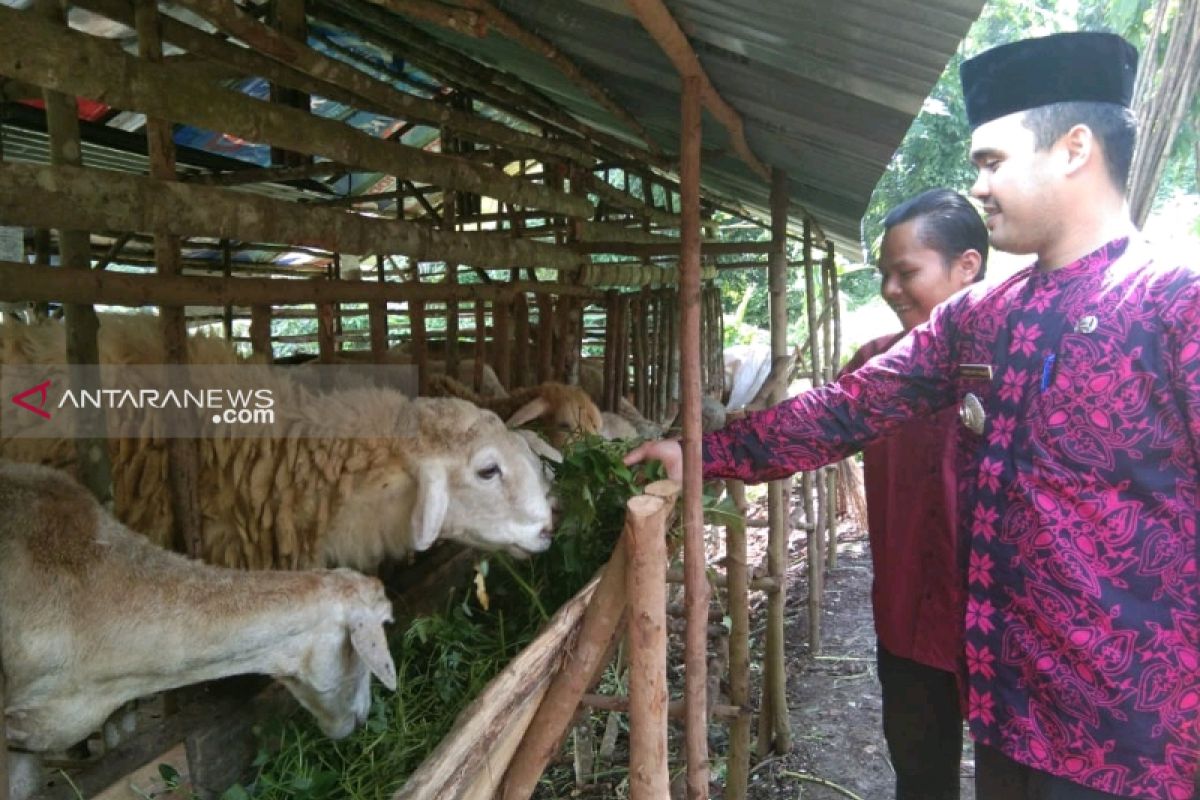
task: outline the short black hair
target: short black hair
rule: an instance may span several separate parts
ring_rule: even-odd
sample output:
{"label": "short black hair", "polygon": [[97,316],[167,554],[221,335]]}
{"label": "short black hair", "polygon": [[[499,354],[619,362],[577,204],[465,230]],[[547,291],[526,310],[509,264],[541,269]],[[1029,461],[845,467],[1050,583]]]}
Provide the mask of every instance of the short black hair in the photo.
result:
{"label": "short black hair", "polygon": [[968,250],[976,250],[981,256],[980,267],[975,280],[982,280],[985,276],[989,248],[987,228],[974,206],[960,193],[945,188],[935,188],[924,192],[896,206],[888,213],[883,222],[885,232],[898,225],[914,220],[921,221],[916,233],[919,240],[926,246],[940,254],[947,269],[952,261]]}
{"label": "short black hair", "polygon": [[1052,104],[1029,109],[1024,113],[1023,124],[1034,133],[1036,149],[1045,151],[1077,124],[1086,125],[1100,143],[1110,178],[1116,187],[1125,195],[1136,141],[1137,126],[1136,119],[1130,109],[1114,103],[1071,101]]}

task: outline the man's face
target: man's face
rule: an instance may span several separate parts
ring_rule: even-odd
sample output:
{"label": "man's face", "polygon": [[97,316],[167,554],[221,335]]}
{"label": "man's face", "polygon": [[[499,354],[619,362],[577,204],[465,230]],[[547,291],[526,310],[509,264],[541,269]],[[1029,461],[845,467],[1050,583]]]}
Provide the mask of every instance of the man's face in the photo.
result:
{"label": "man's face", "polygon": [[961,258],[947,265],[939,252],[928,247],[920,238],[921,219],[917,218],[894,226],[885,233],[881,248],[879,267],[882,278],[881,294],[897,315],[906,332],[927,320],[933,308],[973,281],[977,266],[967,266]]}
{"label": "man's face", "polygon": [[1017,254],[1038,253],[1052,240],[1059,223],[1057,192],[1059,185],[1056,167],[1060,148],[1057,144],[1045,150],[1036,150],[1034,132],[1022,123],[1024,112],[1016,112],[980,125],[971,135],[971,158],[979,173],[970,193],[982,203],[992,245],[1001,250]]}

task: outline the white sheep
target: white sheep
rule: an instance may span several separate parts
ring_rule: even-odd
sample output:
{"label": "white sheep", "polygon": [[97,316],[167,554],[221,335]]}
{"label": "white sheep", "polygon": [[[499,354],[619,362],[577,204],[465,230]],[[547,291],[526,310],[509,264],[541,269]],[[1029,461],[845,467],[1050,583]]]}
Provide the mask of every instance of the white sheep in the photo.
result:
{"label": "white sheep", "polygon": [[[458,399],[406,398],[400,391],[375,388],[316,393],[305,390],[280,370],[260,368],[275,397],[275,421],[270,438],[236,437],[216,432],[202,419],[198,489],[202,520],[202,557],[218,565],[257,568],[300,568],[337,565],[373,572],[384,561],[429,548],[437,538],[453,539],[474,547],[526,555],[549,547],[551,528],[550,484],[528,439],[507,429],[497,416]],[[113,464],[115,513],[123,522],[162,545],[171,541],[172,522],[164,432],[128,411],[109,412],[110,452]],[[164,353],[155,317],[103,317],[100,333],[101,361],[116,364],[162,364]],[[63,325],[0,326],[0,364],[53,364],[65,350]],[[75,447],[68,439],[29,439],[0,430],[0,457],[73,468]],[[193,363],[192,375],[220,386],[238,360],[224,340],[193,336],[188,347]],[[34,415],[22,415],[22,424],[41,424]]]}
{"label": "white sheep", "polygon": [[238,674],[263,673],[279,679],[331,738],[345,737],[366,720],[370,704],[370,674],[392,690],[398,680],[382,627],[393,615],[380,581],[345,569],[304,572],[248,572],[210,566],[158,548],[105,512],[89,493],[62,472],[38,465],[0,462],[0,638],[6,684],[5,724],[9,743],[34,752],[61,750],[84,738],[127,700],[181,686]]}

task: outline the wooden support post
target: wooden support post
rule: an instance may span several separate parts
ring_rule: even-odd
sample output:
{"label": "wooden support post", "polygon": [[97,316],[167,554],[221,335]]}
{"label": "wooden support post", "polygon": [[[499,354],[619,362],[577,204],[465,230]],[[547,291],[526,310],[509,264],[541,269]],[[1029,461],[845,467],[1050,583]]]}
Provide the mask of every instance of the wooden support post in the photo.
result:
{"label": "wooden support post", "polygon": [[[174,548],[197,559],[201,553],[201,515],[197,489],[200,467],[199,449],[195,440],[181,435],[186,432],[194,433],[194,419],[185,413],[170,414],[169,424],[176,435],[167,441],[168,484],[173,521]],[[150,178],[163,181],[176,181],[175,151],[170,120],[147,117],[146,126]],[[185,306],[165,305],[160,307],[161,327],[164,338],[166,362],[184,364],[188,363],[188,338]],[[152,63],[161,63],[163,56],[157,5],[153,0],[136,0],[135,19],[140,57]],[[180,275],[182,257],[179,237],[164,231],[154,231],[154,249],[158,275],[170,277]]]}
{"label": "wooden support post", "polygon": [[271,305],[256,304],[251,307],[251,322],[249,332],[251,343],[252,353],[263,356],[269,361],[273,358],[273,352],[271,340]]}
{"label": "wooden support post", "polygon": [[616,375],[619,346],[616,324],[619,315],[618,306],[618,293],[614,290],[608,290],[605,296],[605,324],[604,347],[603,376],[603,410],[611,412],[616,411],[617,403]]}
{"label": "wooden support post", "polygon": [[[815,529],[816,514],[813,508],[815,487],[810,475],[806,475],[804,495],[806,508],[806,522],[813,526],[807,536],[807,544],[809,580],[809,621],[810,653],[815,656],[821,653],[820,613],[822,604],[824,576],[822,537],[820,532]],[[810,375],[813,387],[821,383],[820,355],[818,341],[819,325],[816,308],[816,289],[812,248],[812,236],[810,224],[806,218],[804,225],[803,252],[806,293],[805,299],[809,330],[809,355],[811,371]]]}
{"label": "wooden support post", "polygon": [[[83,409],[79,415],[78,429],[93,432],[90,436],[77,436],[75,443],[78,478],[105,506],[112,503],[111,469],[105,435],[105,417],[103,409]],[[78,390],[98,388],[99,375],[83,366],[99,364],[98,334],[99,320],[91,304],[66,303],[64,309],[67,337],[67,361],[71,364],[70,383]],[[75,98],[48,89],[43,92],[47,123],[51,165],[81,165],[81,144]],[[90,271],[90,236],[87,231],[58,228],[60,264],[65,270]],[[67,24],[62,5],[55,0],[38,0],[37,13],[51,25],[65,29]]]}
{"label": "wooden support post", "polygon": [[649,328],[647,318],[649,314],[650,300],[649,287],[644,287],[640,295],[633,299],[632,328],[632,342],[634,373],[634,402],[638,409],[644,411],[648,404],[648,344]]}
{"label": "wooden support post", "polygon": [[[791,483],[789,479],[769,482],[768,491],[768,575],[781,583],[780,591],[771,596],[768,605],[764,675],[764,691],[770,695],[770,725],[773,748],[777,753],[788,753],[791,748],[791,736],[786,694],[785,613],[786,592],[783,581],[787,564],[787,544],[790,527],[788,504]],[[787,336],[786,273],[786,231],[788,208],[787,178],[784,172],[777,168],[772,170],[771,193],[772,234],[769,273],[772,357],[786,357],[788,353]],[[772,405],[783,399],[780,391],[768,401]]]}
{"label": "wooden support post", "polygon": [[[749,619],[747,550],[745,519],[738,517],[726,525],[726,549],[727,604],[730,620],[729,645],[729,699],[731,705],[741,708],[749,707]],[[729,734],[729,752],[726,771],[725,800],[746,800],[749,773],[751,721],[750,715],[739,715],[732,724]],[[735,494],[731,485],[730,494]]]}
{"label": "wooden support post", "polygon": [[385,357],[389,348],[389,341],[387,315],[387,303],[382,301],[373,301],[368,306],[368,311],[370,335],[370,346],[372,361],[380,364]]}
{"label": "wooden support post", "polygon": [[[629,601],[629,727],[629,779],[631,800],[661,800],[670,796],[667,745],[668,694],[666,684],[667,649],[666,584],[667,550],[665,534],[671,507],[661,498],[641,494],[628,500],[624,534],[627,550],[627,590]],[[698,709],[706,717],[706,707]]]}
{"label": "wooden support post", "polygon": [[700,98],[701,80],[694,75],[683,79],[681,110],[680,184],[683,197],[680,251],[680,340],[682,404],[683,500],[685,587],[687,626],[685,641],[686,697],[688,708],[686,730],[687,800],[702,800],[708,796],[707,701],[707,617],[709,598],[703,532],[701,428],[700,337],[700,230],[699,205],[701,126]]}

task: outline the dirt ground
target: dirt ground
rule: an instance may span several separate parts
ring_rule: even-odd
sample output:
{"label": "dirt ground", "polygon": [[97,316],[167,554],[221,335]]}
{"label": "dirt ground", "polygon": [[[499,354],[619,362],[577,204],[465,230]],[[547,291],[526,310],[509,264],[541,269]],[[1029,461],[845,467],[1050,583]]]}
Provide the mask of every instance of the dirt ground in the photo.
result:
{"label": "dirt ground", "polygon": [[[849,529],[841,533],[837,568],[827,572],[822,623],[823,652],[814,657],[809,650],[806,570],[802,558],[804,535],[793,541],[786,620],[789,665],[788,696],[794,748],[790,754],[767,758],[752,768],[749,791],[750,800],[837,800],[855,796],[864,800],[886,800],[894,796],[894,776],[880,725],[881,698],[875,665],[875,639],[870,600],[871,562],[865,533]],[[962,765],[962,800],[973,800],[973,757],[968,746]],[[752,641],[756,653],[761,650],[762,641]]]}

